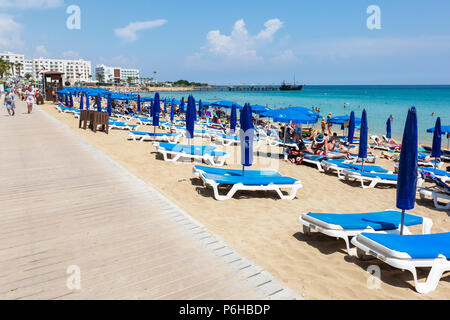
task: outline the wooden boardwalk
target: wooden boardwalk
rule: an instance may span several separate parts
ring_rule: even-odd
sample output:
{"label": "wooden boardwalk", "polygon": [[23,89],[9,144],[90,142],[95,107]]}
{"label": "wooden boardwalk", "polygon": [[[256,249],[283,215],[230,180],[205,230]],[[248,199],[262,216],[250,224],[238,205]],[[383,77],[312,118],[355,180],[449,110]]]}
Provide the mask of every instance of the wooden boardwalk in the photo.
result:
{"label": "wooden boardwalk", "polygon": [[[18,103],[17,115],[9,118],[1,103],[0,123],[0,299],[293,299],[297,297],[265,271],[238,253],[228,245],[210,233],[200,224],[149,186],[79,138],[67,128],[36,107],[33,115],[26,115],[24,104]],[[73,278],[79,279],[80,288],[74,287]],[[80,277],[76,278],[73,270],[80,270]]]}

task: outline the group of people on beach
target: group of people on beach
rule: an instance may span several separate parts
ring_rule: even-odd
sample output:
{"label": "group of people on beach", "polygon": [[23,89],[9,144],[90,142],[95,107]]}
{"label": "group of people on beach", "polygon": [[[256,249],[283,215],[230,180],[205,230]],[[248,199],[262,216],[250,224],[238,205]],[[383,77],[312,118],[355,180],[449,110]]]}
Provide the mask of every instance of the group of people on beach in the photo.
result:
{"label": "group of people on beach", "polygon": [[31,114],[33,110],[33,106],[37,98],[38,90],[36,90],[31,86],[16,86],[11,88],[6,88],[4,96],[4,104],[10,116],[15,116],[16,100],[16,96],[27,103],[28,114]]}

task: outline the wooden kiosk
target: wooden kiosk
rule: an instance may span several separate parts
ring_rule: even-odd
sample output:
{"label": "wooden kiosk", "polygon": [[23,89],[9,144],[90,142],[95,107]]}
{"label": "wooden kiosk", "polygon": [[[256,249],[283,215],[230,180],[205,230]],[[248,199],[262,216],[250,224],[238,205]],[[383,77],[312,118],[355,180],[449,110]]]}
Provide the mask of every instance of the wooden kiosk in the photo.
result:
{"label": "wooden kiosk", "polygon": [[62,77],[63,73],[54,71],[43,72],[44,92],[44,98],[46,101],[50,101],[57,102],[57,95],[55,92],[63,89],[63,82]]}

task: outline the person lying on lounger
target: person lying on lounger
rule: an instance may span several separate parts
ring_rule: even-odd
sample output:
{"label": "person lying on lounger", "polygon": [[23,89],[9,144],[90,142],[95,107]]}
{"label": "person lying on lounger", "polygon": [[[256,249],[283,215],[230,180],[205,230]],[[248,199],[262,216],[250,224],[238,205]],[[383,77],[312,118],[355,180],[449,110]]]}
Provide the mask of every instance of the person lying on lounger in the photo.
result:
{"label": "person lying on lounger", "polygon": [[401,147],[394,139],[390,138],[387,139],[389,140],[385,142],[381,141],[377,136],[374,141],[379,146],[393,147],[397,147],[397,148]]}
{"label": "person lying on lounger", "polygon": [[311,148],[313,152],[313,154],[318,155],[323,155],[329,158],[329,159],[333,159],[344,158],[349,159],[350,157],[348,150],[346,152],[342,152],[342,154],[334,154],[330,155],[329,152],[333,151],[329,149],[329,139],[328,137],[321,134],[320,134],[314,138]]}

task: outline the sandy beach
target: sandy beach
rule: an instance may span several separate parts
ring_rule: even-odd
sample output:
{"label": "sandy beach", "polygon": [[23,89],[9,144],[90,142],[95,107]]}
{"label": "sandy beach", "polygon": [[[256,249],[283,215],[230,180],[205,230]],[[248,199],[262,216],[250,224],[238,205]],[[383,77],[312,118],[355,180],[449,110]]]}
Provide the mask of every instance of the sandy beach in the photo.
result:
{"label": "sandy beach", "polygon": [[[78,120],[70,114],[59,113],[52,104],[46,104],[38,107],[69,127],[81,138],[100,150],[173,201],[213,232],[277,277],[292,289],[307,299],[450,299],[450,273],[445,274],[434,292],[424,295],[417,293],[414,288],[411,274],[391,267],[376,260],[360,261],[346,254],[344,242],[316,233],[307,238],[302,232],[302,227],[297,221],[300,214],[307,212],[328,212],[345,213],[379,211],[395,208],[396,187],[377,187],[373,189],[361,189],[359,182],[352,183],[339,180],[336,175],[320,173],[316,168],[305,165],[298,166],[279,160],[279,170],[281,174],[302,180],[303,188],[298,191],[297,198],[291,201],[281,200],[273,193],[258,192],[238,193],[233,199],[225,201],[214,201],[211,189],[204,188],[201,182],[192,175],[192,163],[174,163],[162,161],[157,155],[151,142],[135,142],[127,139],[128,131],[112,130],[107,134],[78,128]],[[418,199],[415,208],[409,213],[431,218],[434,222],[432,233],[450,231],[450,213],[434,209],[431,202]],[[368,289],[367,282],[370,275],[365,269],[374,264],[381,268],[381,281],[379,289]],[[377,159],[377,164],[393,171],[393,161]],[[253,169],[260,169],[265,159],[255,156],[256,164]],[[420,280],[424,280],[429,270],[420,270]],[[141,126],[139,130],[153,132],[153,127]],[[195,143],[213,143],[199,137]],[[229,168],[241,168],[236,160]],[[421,227],[412,227],[413,233],[420,233]],[[262,155],[266,152],[264,144],[261,149]],[[378,151],[372,153],[380,155]]]}

